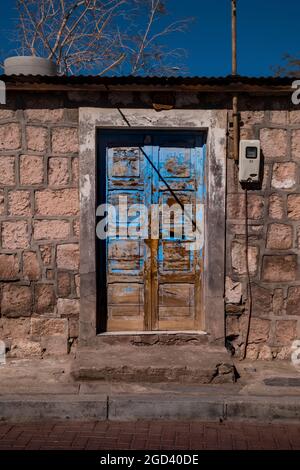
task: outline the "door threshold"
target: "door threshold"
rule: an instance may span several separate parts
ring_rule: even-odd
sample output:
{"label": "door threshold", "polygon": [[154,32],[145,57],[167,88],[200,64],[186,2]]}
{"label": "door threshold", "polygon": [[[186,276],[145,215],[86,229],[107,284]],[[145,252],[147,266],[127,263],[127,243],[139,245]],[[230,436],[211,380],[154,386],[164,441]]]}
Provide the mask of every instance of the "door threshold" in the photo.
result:
{"label": "door threshold", "polygon": [[183,335],[181,334],[194,335],[207,335],[207,332],[201,331],[202,330],[195,331],[187,330],[177,331],[179,330],[174,331],[168,330],[161,330],[159,331],[153,330],[151,331],[132,331],[110,332],[106,332],[100,333],[97,335],[98,337],[105,336],[127,336],[132,335],[130,336],[139,335],[173,335],[178,334]]}

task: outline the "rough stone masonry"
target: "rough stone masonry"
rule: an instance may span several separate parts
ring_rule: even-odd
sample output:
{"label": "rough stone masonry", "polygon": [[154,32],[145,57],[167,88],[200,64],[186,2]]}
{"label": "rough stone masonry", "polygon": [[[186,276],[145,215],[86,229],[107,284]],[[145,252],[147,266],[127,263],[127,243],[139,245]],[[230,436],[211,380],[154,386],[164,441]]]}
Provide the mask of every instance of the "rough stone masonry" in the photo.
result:
{"label": "rough stone masonry", "polygon": [[[70,353],[77,345],[80,289],[79,268],[78,129],[78,108],[85,105],[115,107],[116,104],[143,108],[151,107],[150,93],[136,91],[132,93],[119,91],[114,93],[69,91],[25,92],[19,91],[8,91],[8,103],[0,107],[0,219],[1,227],[0,250],[1,311],[0,322],[0,338],[5,340],[9,356],[18,358]],[[264,160],[264,174],[262,188],[248,193],[249,237],[249,265],[252,287],[253,307],[247,357],[251,359],[285,359],[289,357],[293,340],[300,337],[300,288],[299,265],[300,243],[300,110],[293,110],[289,98],[277,98],[278,101],[247,97],[241,100],[241,138],[260,138]],[[245,233],[245,195],[238,182],[238,169],[231,156],[231,127],[230,98],[218,94],[182,93],[173,91],[175,108],[228,108],[227,219],[226,244],[226,272],[224,277],[226,336],[239,356],[244,346],[249,308],[247,282]]]}
{"label": "rough stone masonry", "polygon": [[[248,258],[252,287],[252,317],[247,357],[254,360],[288,359],[291,353],[291,345],[295,339],[299,338],[300,293],[299,276],[300,220],[300,199],[299,174],[300,152],[300,111],[287,111],[283,105],[281,110],[251,111],[241,112],[241,137],[246,139],[259,138],[261,142],[264,165],[263,185],[260,191],[249,191],[248,196],[249,240]],[[226,333],[238,353],[243,349],[247,327],[247,317],[249,306],[249,299],[247,285],[245,236],[245,196],[238,182],[236,165],[229,158],[228,163],[227,192],[227,253],[226,300],[227,329]]]}
{"label": "rough stone masonry", "polygon": [[33,109],[22,110],[0,109],[0,183],[1,245],[0,263],[1,297],[0,335],[5,341],[11,357],[37,356],[68,353],[74,345],[78,336],[79,294],[79,250],[78,246],[79,226],[78,175],[78,143],[77,110],[57,109]]}

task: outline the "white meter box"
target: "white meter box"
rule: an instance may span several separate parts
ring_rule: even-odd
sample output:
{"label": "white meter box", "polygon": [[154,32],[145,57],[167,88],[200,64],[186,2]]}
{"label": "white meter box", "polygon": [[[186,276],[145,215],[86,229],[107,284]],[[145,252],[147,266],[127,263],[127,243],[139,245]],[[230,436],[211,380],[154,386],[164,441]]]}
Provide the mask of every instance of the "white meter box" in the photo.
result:
{"label": "white meter box", "polygon": [[260,145],[260,140],[241,140],[240,143],[239,168],[239,181],[242,183],[260,183],[260,162],[261,158]]}

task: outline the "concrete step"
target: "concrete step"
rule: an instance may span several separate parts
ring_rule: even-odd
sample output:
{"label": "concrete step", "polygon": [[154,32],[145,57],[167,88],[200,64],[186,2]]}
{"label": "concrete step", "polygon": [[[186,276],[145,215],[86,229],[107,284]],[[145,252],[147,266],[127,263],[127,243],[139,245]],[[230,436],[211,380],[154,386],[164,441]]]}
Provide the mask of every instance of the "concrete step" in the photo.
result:
{"label": "concrete step", "polygon": [[80,348],[72,365],[72,376],[77,380],[91,380],[159,383],[160,382],[193,383],[200,384],[223,383],[234,383],[238,375],[229,355],[225,348],[213,347],[208,345],[204,346],[186,345],[166,345],[156,344],[146,347],[137,346],[132,344],[108,344],[104,342],[100,348]]}
{"label": "concrete step", "polygon": [[[118,421],[151,419],[156,420],[224,420],[287,421],[300,422],[300,388],[296,386],[299,372],[290,361],[256,362],[243,361],[236,363],[241,377],[236,383],[231,382],[222,384],[218,381],[223,375],[216,375],[210,383],[204,384],[172,381],[158,382],[138,380],[137,370],[135,370],[135,381],[91,380],[74,381],[70,374],[74,358],[70,356],[39,359],[8,359],[6,364],[0,365],[0,419],[12,422],[21,421],[74,419],[75,420],[114,420]],[[199,347],[193,353],[180,347],[171,348],[168,354],[164,351],[161,357],[174,355],[174,361],[181,367],[188,358],[193,361],[190,366],[195,370],[198,361],[204,371],[205,363],[211,361],[211,369],[207,363],[205,370],[212,370],[214,361],[224,358],[224,351],[207,347],[203,348]],[[124,359],[132,359],[134,368],[142,358],[138,352],[141,348],[154,365],[158,368],[156,347],[133,347],[135,359],[129,356]],[[92,351],[98,358],[103,353],[102,349]],[[88,355],[85,360],[93,362],[91,352],[85,351]],[[166,359],[163,359],[163,368],[167,367]],[[114,359],[110,363],[114,369]],[[221,369],[226,366],[217,366]],[[146,366],[144,361],[141,366]]]}

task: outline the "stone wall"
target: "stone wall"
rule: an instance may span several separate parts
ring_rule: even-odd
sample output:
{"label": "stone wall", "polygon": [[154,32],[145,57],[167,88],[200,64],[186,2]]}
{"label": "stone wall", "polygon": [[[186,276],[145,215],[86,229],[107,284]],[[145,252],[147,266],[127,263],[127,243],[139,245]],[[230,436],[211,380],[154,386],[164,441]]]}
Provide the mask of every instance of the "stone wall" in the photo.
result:
{"label": "stone wall", "polygon": [[[10,357],[39,356],[67,353],[75,348],[78,335],[79,296],[79,244],[78,161],[78,106],[103,106],[114,107],[116,102],[122,104],[121,93],[110,97],[100,93],[85,97],[78,92],[66,95],[32,94],[10,94],[11,109],[0,109],[0,222],[1,226],[0,249],[0,339],[5,339]],[[240,102],[245,110],[241,114],[241,138],[260,138],[264,157],[264,177],[262,190],[248,192],[249,238],[249,265],[251,277],[253,302],[251,328],[247,356],[253,359],[283,359],[289,357],[292,341],[300,337],[300,279],[298,270],[300,249],[300,111],[288,111],[289,97],[278,104],[272,98],[265,102],[254,97]],[[238,182],[238,170],[233,160],[228,158],[226,262],[226,335],[238,355],[243,351],[249,308],[249,301],[245,260],[245,195]],[[176,99],[176,106],[183,108],[211,107],[229,109],[230,99],[205,95],[185,98]],[[136,94],[132,106],[151,108],[151,99],[144,100]]]}
{"label": "stone wall", "polygon": [[[241,138],[260,138],[264,160],[264,176],[261,191],[248,191],[248,260],[252,289],[252,316],[247,357],[253,359],[284,359],[289,357],[293,340],[300,338],[300,288],[299,265],[300,243],[300,184],[299,175],[300,153],[300,111],[277,110],[273,111],[241,112]],[[238,182],[238,170],[233,160],[228,159],[227,232],[226,322],[228,339],[233,346],[237,355],[241,354],[245,345],[249,308],[249,290],[247,286],[246,252],[245,247],[245,195]]]}
{"label": "stone wall", "polygon": [[78,336],[79,294],[79,246],[78,155],[78,110],[52,109],[0,110],[0,221],[1,227],[0,250],[0,273],[1,297],[0,338],[5,340],[10,357],[38,356],[67,353],[74,345]]}

